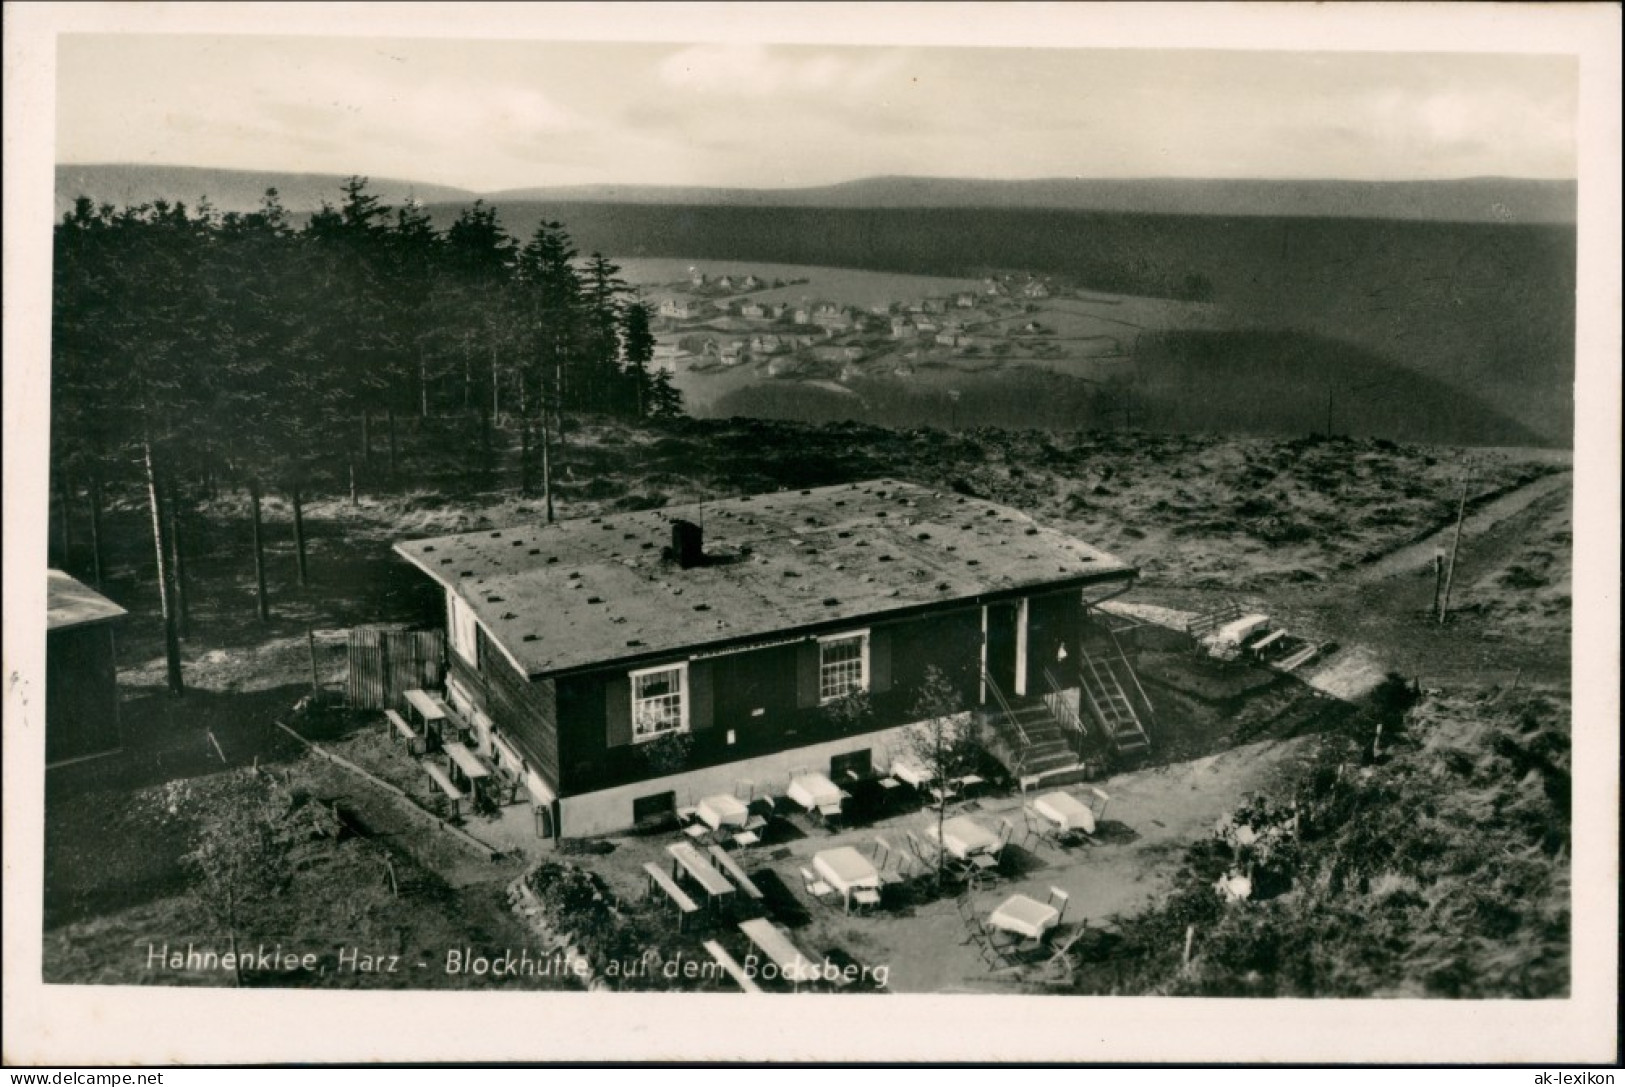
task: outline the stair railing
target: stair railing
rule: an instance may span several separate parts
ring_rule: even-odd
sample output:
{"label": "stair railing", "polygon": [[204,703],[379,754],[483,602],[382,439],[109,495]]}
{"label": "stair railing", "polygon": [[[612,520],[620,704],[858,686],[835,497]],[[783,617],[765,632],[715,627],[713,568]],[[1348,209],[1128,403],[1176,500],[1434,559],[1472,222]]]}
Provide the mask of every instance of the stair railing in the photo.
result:
{"label": "stair railing", "polygon": [[997,683],[985,668],[982,672],[983,681],[1008,722],[1014,729],[1021,742],[1023,756],[1030,743],[1025,730],[1021,725],[1008,701]]}
{"label": "stair railing", "polygon": [[1156,712],[1121,644],[1115,633],[1107,625],[1106,630],[1118,658],[1129,675],[1145,709],[1149,720],[1155,725],[1156,719]]}
{"label": "stair railing", "polygon": [[[1104,695],[1109,694],[1109,690],[1095,663],[1088,653],[1080,650],[1081,666],[1079,671],[1082,696],[1086,699],[1100,721],[1108,739],[1114,738],[1116,731],[1113,727],[1113,715],[1107,712],[1107,704],[1096,696],[1096,687]],[[1088,681],[1092,676],[1094,683],[1093,688]]]}
{"label": "stair railing", "polygon": [[1050,668],[1046,666],[1042,670],[1048,690],[1044,697],[1044,702],[1054,717],[1065,726],[1084,736],[1088,736],[1088,731],[1081,718],[1064,697],[1063,689]]}

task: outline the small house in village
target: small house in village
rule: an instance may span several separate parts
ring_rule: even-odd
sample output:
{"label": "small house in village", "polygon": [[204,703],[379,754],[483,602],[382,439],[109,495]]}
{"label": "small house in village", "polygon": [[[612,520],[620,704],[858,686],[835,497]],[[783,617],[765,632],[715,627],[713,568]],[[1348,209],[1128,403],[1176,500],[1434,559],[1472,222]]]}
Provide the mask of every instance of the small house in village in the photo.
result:
{"label": "small house in village", "polygon": [[46,762],[49,767],[115,752],[121,747],[116,669],[115,628],[127,611],[62,571],[47,571],[47,613],[45,719]]}
{"label": "small house in village", "polygon": [[742,317],[759,319],[765,316],[765,310],[758,302],[746,302],[740,308],[739,312]]}
{"label": "small house in village", "polygon": [[699,299],[677,298],[664,299],[658,306],[658,316],[679,320],[695,319],[706,315],[712,308],[709,303]]}
{"label": "small house in village", "polygon": [[[914,722],[928,670],[940,672],[951,686],[954,713],[1014,721],[1047,715],[1047,697],[1078,707],[1079,662],[1088,634],[1092,606],[1123,593],[1137,572],[1117,559],[1002,505],[887,479],[398,543],[395,551],[441,587],[449,637],[448,702],[471,723],[481,753],[526,783],[538,812],[539,833],[562,837],[621,831],[746,780],[769,792],[802,768],[819,768],[839,782],[888,767]],[[1064,743],[1003,737],[1026,774],[1063,770],[1077,765]],[[1023,738],[1054,734],[1033,724],[1014,729]]]}

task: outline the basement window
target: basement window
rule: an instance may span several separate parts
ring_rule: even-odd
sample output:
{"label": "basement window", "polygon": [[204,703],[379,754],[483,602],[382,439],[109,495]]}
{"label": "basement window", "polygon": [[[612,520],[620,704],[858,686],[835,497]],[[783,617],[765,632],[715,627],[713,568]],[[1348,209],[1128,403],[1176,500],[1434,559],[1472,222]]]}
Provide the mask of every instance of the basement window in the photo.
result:
{"label": "basement window", "polygon": [[665,734],[688,731],[688,710],[686,700],[686,663],[631,672],[633,743],[644,742]]}
{"label": "basement window", "polygon": [[869,690],[869,631],[856,632],[819,638],[820,660],[820,704],[832,702],[857,692]]}

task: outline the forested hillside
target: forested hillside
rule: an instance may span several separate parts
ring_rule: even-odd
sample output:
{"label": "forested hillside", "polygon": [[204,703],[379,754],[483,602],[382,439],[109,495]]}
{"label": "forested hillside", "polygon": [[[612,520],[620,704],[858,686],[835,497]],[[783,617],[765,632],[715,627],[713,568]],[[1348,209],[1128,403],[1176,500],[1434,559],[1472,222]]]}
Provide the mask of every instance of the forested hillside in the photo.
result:
{"label": "forested hillside", "polygon": [[99,533],[103,488],[141,478],[147,491],[173,659],[173,611],[169,591],[180,561],[175,522],[223,481],[249,486],[258,527],[262,487],[288,493],[299,530],[302,491],[317,486],[355,491],[357,469],[393,479],[400,419],[457,421],[447,455],[473,444],[491,457],[518,438],[522,492],[546,483],[547,448],[562,419],[575,411],[630,418],[673,414],[679,401],[663,374],[650,373],[649,310],[630,300],[615,265],[597,254],[581,265],[568,233],[555,221],[537,224],[523,245],[506,233],[493,210],[477,202],[440,231],[414,206],[391,210],[352,178],[337,206],[325,205],[297,230],[272,189],[257,212],[219,215],[161,202],[119,210],[82,200],[55,230],[51,447],[52,490],[64,508],[89,501],[92,537]]}

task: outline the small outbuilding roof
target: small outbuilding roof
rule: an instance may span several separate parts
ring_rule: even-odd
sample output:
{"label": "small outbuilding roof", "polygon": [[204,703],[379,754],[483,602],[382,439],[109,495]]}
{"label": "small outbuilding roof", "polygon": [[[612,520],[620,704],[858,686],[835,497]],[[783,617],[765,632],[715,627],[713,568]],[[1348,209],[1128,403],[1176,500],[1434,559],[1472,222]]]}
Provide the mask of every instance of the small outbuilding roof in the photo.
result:
{"label": "small outbuilding roof", "polygon": [[[1136,570],[1101,551],[996,503],[885,479],[539,525],[535,524],[398,543],[394,550],[466,601],[490,636],[530,677],[798,633],[816,633],[888,616],[1038,588],[1058,589],[1134,579]],[[673,520],[702,526],[704,561],[685,569],[668,554]]]}
{"label": "small outbuilding roof", "polygon": [[126,610],[64,572],[48,569],[47,630],[52,631],[119,618],[127,614]]}

